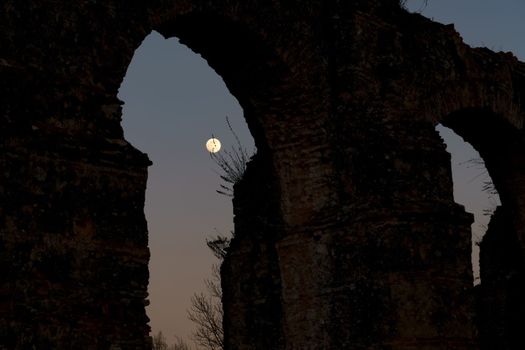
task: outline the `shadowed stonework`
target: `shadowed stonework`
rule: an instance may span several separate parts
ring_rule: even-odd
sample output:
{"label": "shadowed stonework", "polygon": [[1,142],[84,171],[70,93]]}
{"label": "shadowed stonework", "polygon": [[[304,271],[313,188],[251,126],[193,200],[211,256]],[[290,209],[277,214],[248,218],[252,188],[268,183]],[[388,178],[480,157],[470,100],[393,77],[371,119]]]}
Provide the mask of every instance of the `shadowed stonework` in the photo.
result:
{"label": "shadowed stonework", "polygon": [[[40,1],[4,0],[0,6],[0,262],[0,349],[150,349],[151,343],[146,315],[148,272],[147,228],[143,208],[149,158],[125,142],[120,124],[122,103],[115,97],[135,49],[152,30],[177,38],[208,60],[240,103],[259,152],[236,188],[234,202],[236,237],[222,267],[227,350],[383,349],[410,350],[467,349],[524,349],[525,237],[525,66],[511,54],[467,47],[453,27],[437,24],[419,15],[406,13],[395,0],[318,1],[176,0]],[[453,200],[449,154],[434,127],[439,123],[450,127],[479,151],[503,201],[481,246],[481,285],[474,290],[470,257],[472,216]]]}

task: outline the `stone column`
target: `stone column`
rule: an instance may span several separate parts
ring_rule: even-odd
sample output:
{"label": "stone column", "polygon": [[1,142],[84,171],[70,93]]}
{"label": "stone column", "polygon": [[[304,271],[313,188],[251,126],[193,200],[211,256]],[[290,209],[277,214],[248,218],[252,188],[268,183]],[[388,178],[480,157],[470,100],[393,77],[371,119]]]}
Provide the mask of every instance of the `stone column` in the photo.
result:
{"label": "stone column", "polygon": [[147,294],[149,251],[147,247],[147,229],[143,211],[148,159],[125,143],[116,144],[104,139],[74,140],[43,125],[35,126],[16,135],[3,138],[0,156],[0,192],[2,204],[0,208],[0,262],[2,274],[0,278],[0,347],[7,349],[149,349],[149,329],[144,308]]}
{"label": "stone column", "polygon": [[294,202],[298,211],[304,206],[315,207],[319,198],[324,198],[324,191],[338,194],[338,200],[316,212],[306,225],[288,227],[284,238],[277,243],[279,264],[281,273],[286,349],[418,349],[434,350],[446,348],[477,350],[477,335],[474,323],[474,309],[472,289],[471,242],[470,224],[474,218],[453,201],[450,157],[431,123],[414,120],[384,120],[380,123],[373,122],[373,116],[350,117],[332,134],[339,142],[339,153],[333,154],[332,169],[325,172],[336,176],[329,181],[333,187],[321,188],[314,194],[307,189]]}

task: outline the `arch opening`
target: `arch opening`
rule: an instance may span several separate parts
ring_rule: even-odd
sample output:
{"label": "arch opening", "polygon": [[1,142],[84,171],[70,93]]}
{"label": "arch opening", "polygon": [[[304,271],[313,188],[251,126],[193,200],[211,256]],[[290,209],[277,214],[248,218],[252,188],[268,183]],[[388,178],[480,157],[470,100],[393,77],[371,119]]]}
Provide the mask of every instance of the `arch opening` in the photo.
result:
{"label": "arch opening", "polygon": [[150,253],[150,282],[149,286],[150,304],[147,308],[153,335],[162,330],[169,344],[175,341],[174,334],[189,340],[195,327],[186,317],[193,294],[205,290],[204,279],[210,278],[212,265],[220,263],[206,245],[206,239],[217,234],[229,235],[233,228],[233,211],[231,199],[216,193],[221,180],[215,172],[217,168],[205,147],[205,142],[213,135],[219,138],[227,150],[237,143],[224,118],[228,117],[243,146],[250,151],[254,149],[254,141],[244,119],[243,109],[231,94],[219,75],[209,67],[206,61],[174,38],[164,39],[158,32],[152,32],[136,51],[118,95],[124,102],[122,126],[127,140],[138,149],[147,153],[153,162],[149,172],[144,211],[148,222]]}
{"label": "arch opening", "polygon": [[[242,22],[245,18],[233,18],[196,12],[198,13],[172,14],[154,21],[153,29],[168,40],[179,40],[191,50],[194,57],[201,55],[200,61],[219,81],[224,91],[229,91],[236,101],[239,119],[248,125],[240,132],[239,124],[230,118],[234,131],[239,135],[241,142],[250,150],[250,144],[255,144],[257,156],[251,158],[246,167],[246,174],[235,188],[233,201],[233,209],[235,225],[235,239],[231,240],[230,250],[235,253],[225,255],[221,265],[221,274],[223,290],[224,321],[223,325],[225,342],[237,342],[233,338],[244,331],[246,314],[238,312],[237,300],[246,303],[246,309],[261,307],[252,297],[263,280],[271,278],[278,282],[268,299],[266,308],[279,309],[280,281],[279,271],[270,263],[275,257],[271,240],[275,238],[276,227],[280,227],[281,213],[277,211],[280,195],[274,162],[275,145],[279,140],[283,122],[275,118],[285,107],[291,109],[289,101],[284,102],[282,96],[296,85],[290,83],[292,79],[289,70],[279,56],[275,43],[269,43],[263,32],[258,31],[256,24]],[[193,206],[198,208],[185,217],[196,217],[200,220],[203,212],[212,213],[218,216],[231,218],[231,208],[228,215],[221,215],[200,205],[205,199],[184,202],[185,210]],[[260,264],[269,264],[263,275],[259,273],[250,286],[242,285],[242,296],[231,295],[239,290],[239,276],[254,275]],[[236,253],[244,243],[253,240],[261,239],[256,244],[268,246],[262,251],[253,251],[245,255]],[[279,323],[280,319],[277,313],[267,314],[262,311],[263,316],[255,320],[257,328]],[[214,118],[223,128],[227,128],[225,117],[229,113],[220,113],[215,109]],[[199,234],[228,233],[230,228],[215,227]],[[204,149],[204,144],[214,131],[209,128],[204,139],[199,141],[199,149]],[[204,152],[210,165],[207,169],[216,180],[217,187],[220,180],[213,172],[208,153]],[[193,238],[211,258],[212,254],[203,241],[199,242]],[[187,175],[188,182],[193,182],[205,172],[201,171],[193,176]],[[228,201],[228,199],[217,195],[214,188],[208,191],[208,195]],[[187,274],[185,280],[197,280],[202,285],[202,278]],[[279,342],[280,334],[261,341]],[[159,145],[163,142],[153,134],[150,139]],[[200,107],[208,105],[200,99],[194,103]],[[267,334],[279,332],[280,328],[266,330]],[[246,141],[246,134],[253,134],[253,141]],[[154,98],[157,103],[168,89]],[[174,148],[184,153],[187,147],[179,146]],[[189,77],[185,91],[193,86]],[[140,133],[147,131],[152,124],[140,129]],[[148,113],[141,104],[138,108],[144,114]],[[253,264],[244,264],[245,259],[253,260]],[[169,133],[168,128],[162,127],[162,133]],[[226,149],[236,142],[226,142]],[[177,118],[180,128],[185,124]],[[211,274],[210,263],[205,270]],[[198,96],[203,96],[204,92],[199,90]],[[262,230],[268,235],[258,235]],[[182,254],[192,254],[186,249]],[[164,263],[165,270],[171,268]]]}
{"label": "arch opening", "polygon": [[436,128],[447,147],[447,151],[451,154],[451,164],[453,183],[453,190],[455,202],[464,206],[466,211],[474,214],[474,221],[471,227],[472,233],[472,262],[474,281],[475,286],[480,283],[480,263],[479,259],[480,251],[479,247],[488,228],[490,220],[497,207],[501,204],[499,195],[485,165],[484,160],[471,144],[467,142],[451,129],[439,123]]}

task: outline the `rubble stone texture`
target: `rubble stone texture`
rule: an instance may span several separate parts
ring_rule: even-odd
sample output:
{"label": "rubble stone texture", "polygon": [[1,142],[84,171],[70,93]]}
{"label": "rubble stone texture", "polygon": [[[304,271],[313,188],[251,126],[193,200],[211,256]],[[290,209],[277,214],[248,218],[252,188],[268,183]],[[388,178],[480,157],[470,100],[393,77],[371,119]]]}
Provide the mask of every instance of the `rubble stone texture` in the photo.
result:
{"label": "rubble stone texture", "polygon": [[[395,0],[287,0],[106,0],[3,0],[0,4],[0,349],[151,349],[146,313],[148,273],[147,225],[143,210],[149,158],[125,141],[121,126],[121,102],[115,97],[135,50],[152,30],[177,38],[207,59],[239,101],[259,152],[250,164],[244,180],[236,186],[234,202],[236,237],[222,267],[227,350],[391,349],[396,350],[481,349],[524,349],[525,173],[525,66],[511,54],[467,47],[453,27],[435,23],[417,14],[409,14]],[[481,246],[482,285],[473,289],[471,260],[471,215],[453,201],[450,157],[434,128],[439,122],[450,127],[479,150],[503,202]]]}

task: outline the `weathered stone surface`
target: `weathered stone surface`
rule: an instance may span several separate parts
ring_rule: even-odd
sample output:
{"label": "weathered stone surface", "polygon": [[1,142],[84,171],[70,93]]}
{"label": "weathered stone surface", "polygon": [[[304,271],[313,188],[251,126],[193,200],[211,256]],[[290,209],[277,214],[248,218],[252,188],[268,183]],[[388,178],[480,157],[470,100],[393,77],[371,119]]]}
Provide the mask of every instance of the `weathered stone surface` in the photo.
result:
{"label": "weathered stone surface", "polygon": [[522,319],[525,312],[525,303],[522,298],[525,293],[525,273],[523,257],[520,251],[520,246],[512,222],[512,217],[505,207],[498,207],[492,217],[488,230],[481,243],[481,254],[480,261],[482,283],[478,288],[479,326],[480,330],[482,349],[515,349],[523,342],[522,337],[525,331],[525,324]]}
{"label": "weathered stone surface", "polygon": [[[515,337],[516,323],[497,320],[523,307],[523,299],[508,296],[523,289],[502,286],[500,276],[508,273],[500,248],[514,242],[512,271],[524,271],[525,239],[525,138],[524,134],[525,66],[511,54],[467,47],[452,26],[444,26],[403,10],[395,0],[319,1],[108,0],[45,1],[5,0],[0,6],[0,246],[0,348],[11,349],[150,349],[146,314],[148,270],[147,229],[143,211],[148,158],[125,142],[120,124],[121,110],[116,94],[135,49],[152,29],[168,37],[175,36],[204,57],[221,76],[242,107],[260,153],[235,191],[236,237],[223,267],[226,349],[480,349],[479,339],[504,339],[510,350],[524,348],[523,340]],[[449,155],[433,127],[442,121],[478,148],[501,196],[505,233],[493,228],[482,248],[481,337],[478,337],[470,261],[470,215],[453,202]],[[505,329],[489,334],[491,322],[499,322]],[[485,312],[491,300],[498,300],[496,312]]]}

